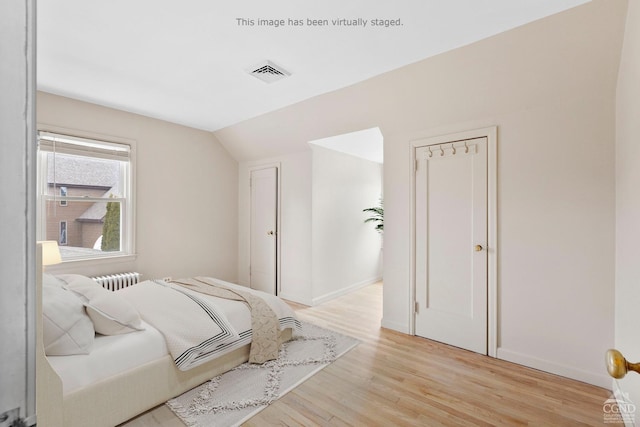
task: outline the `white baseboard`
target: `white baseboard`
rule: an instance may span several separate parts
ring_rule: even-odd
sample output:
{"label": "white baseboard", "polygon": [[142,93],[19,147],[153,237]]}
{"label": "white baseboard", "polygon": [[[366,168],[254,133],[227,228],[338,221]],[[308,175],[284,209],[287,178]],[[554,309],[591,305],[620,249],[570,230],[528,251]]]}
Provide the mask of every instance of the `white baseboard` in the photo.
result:
{"label": "white baseboard", "polygon": [[[636,405],[628,400],[628,397],[620,387],[620,383],[616,380],[612,378],[612,395],[610,399],[616,399],[617,408],[613,408],[609,407],[609,413],[613,412],[613,418],[622,418],[625,427],[636,427],[635,421],[637,409]],[[629,410],[625,415],[624,410],[625,408],[629,408]],[[611,421],[612,425],[617,419]],[[629,407],[628,403],[632,403]]]}
{"label": "white baseboard", "polygon": [[603,373],[599,374],[586,371],[569,366],[556,363],[552,361],[541,359],[528,355],[503,348],[498,348],[497,353],[497,358],[543,371],[573,379],[608,389],[611,387],[611,378],[605,373],[606,371],[603,364]]}
{"label": "white baseboard", "polygon": [[312,306],[312,301],[306,298],[301,297],[294,294],[282,293],[282,292],[278,294],[279,299],[280,298],[300,304],[308,306]]}
{"label": "white baseboard", "polygon": [[375,277],[350,285],[346,287],[330,293],[312,299],[312,305],[314,306],[331,300],[354,291],[382,280],[382,277]]}
{"label": "white baseboard", "polygon": [[398,322],[388,321],[387,320],[383,318],[381,322],[381,326],[385,328],[389,329],[406,334],[409,334],[409,327],[407,324],[403,324]]}

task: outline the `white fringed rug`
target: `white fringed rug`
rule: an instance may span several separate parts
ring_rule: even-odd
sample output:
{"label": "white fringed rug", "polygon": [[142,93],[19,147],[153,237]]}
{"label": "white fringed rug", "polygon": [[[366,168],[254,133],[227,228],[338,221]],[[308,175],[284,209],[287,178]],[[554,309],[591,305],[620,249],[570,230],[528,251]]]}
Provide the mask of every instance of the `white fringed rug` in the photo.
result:
{"label": "white fringed rug", "polygon": [[302,321],[302,332],[283,345],[278,359],[261,365],[245,363],[174,399],[169,400],[166,404],[188,427],[223,427],[238,426],[341,356],[358,344],[356,339]]}

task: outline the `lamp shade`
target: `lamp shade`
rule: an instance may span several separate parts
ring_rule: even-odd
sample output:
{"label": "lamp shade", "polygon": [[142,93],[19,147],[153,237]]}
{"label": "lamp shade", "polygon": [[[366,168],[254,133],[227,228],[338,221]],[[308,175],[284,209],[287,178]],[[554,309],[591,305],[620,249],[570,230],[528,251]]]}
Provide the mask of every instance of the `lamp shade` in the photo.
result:
{"label": "lamp shade", "polygon": [[42,262],[44,266],[62,263],[60,252],[56,241],[38,241],[42,246]]}

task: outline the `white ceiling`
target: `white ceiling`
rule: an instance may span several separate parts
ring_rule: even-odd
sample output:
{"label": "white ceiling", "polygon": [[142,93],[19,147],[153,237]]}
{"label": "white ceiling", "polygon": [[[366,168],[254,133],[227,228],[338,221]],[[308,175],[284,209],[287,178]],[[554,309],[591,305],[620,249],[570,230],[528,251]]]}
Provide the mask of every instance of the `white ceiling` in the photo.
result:
{"label": "white ceiling", "polygon": [[[83,0],[39,0],[37,11],[38,86],[41,90],[206,130],[213,131],[357,82],[581,4],[589,0],[348,0],[279,0],[268,2],[256,0],[231,1],[209,0],[112,0],[99,2]],[[344,18],[369,20],[366,27],[257,26],[256,19],[269,19],[327,19]],[[271,60],[293,74],[288,78],[267,85],[245,71],[264,60]],[[371,19],[401,19],[402,27],[371,27]],[[240,25],[237,18],[254,19],[255,26]]]}

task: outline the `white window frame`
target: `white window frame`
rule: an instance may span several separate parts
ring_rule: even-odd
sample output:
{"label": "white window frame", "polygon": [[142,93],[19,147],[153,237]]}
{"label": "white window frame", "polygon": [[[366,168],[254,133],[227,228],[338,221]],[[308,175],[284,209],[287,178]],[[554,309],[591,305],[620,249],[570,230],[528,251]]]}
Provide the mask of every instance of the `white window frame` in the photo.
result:
{"label": "white window frame", "polygon": [[63,201],[104,202],[104,199],[81,196],[69,196],[63,197],[57,194],[47,196],[47,153],[62,153],[83,155],[92,158],[105,158],[124,161],[127,166],[121,169],[122,197],[114,198],[108,200],[120,202],[121,210],[121,250],[96,254],[63,258],[63,264],[72,263],[97,263],[133,260],[135,257],[135,141],[121,139],[97,137],[79,132],[70,132],[60,133],[42,129],[38,131],[37,178],[37,225],[36,230],[37,240],[44,240],[46,236],[46,211],[47,201],[61,202]]}

